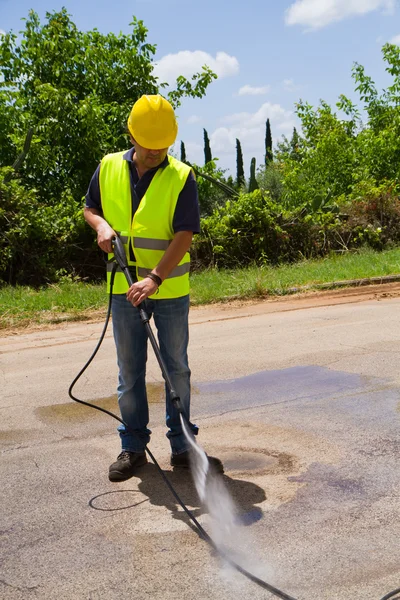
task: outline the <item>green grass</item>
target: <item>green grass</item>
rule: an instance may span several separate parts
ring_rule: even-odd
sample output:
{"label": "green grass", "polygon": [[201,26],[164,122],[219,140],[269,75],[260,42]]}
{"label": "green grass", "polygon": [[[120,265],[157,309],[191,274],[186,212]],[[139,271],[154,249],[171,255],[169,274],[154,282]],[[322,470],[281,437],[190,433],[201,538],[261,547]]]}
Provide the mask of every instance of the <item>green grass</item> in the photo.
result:
{"label": "green grass", "polygon": [[400,247],[384,252],[375,252],[371,250],[365,250],[357,253],[335,254],[323,259],[302,261],[294,264],[275,267],[252,267],[241,270],[223,271],[211,270],[193,274],[191,280],[191,296],[192,304],[202,304],[225,300],[230,297],[247,298],[252,298],[269,295],[284,295],[290,293],[291,288],[303,286],[317,286],[321,284],[346,280],[376,277],[395,274],[400,274]]}
{"label": "green grass", "polygon": [[[212,269],[191,275],[191,300],[193,305],[198,305],[227,300],[233,298],[249,299],[271,295],[282,295],[291,293],[291,288],[306,286],[310,288],[319,284],[355,279],[375,277],[400,273],[400,247],[392,250],[379,253],[367,250],[357,253],[348,253],[341,255],[333,255],[325,259],[304,261],[291,265],[285,265],[278,267],[254,267],[238,270],[222,270]],[[103,284],[96,285],[66,280],[55,285],[51,285],[38,290],[28,287],[18,287],[4,286],[0,288],[0,329],[23,327],[68,321],[85,320],[94,316],[101,318],[105,315],[107,306],[107,295]]]}
{"label": "green grass", "polygon": [[88,319],[96,313],[105,314],[107,306],[107,298],[104,285],[87,284],[82,282],[63,282],[59,284],[53,284],[37,290],[27,286],[20,286],[16,287],[6,286],[0,288],[0,304],[1,308],[0,321],[0,330],[5,328],[27,326],[34,324],[45,324],[63,322],[69,320],[75,321]]}

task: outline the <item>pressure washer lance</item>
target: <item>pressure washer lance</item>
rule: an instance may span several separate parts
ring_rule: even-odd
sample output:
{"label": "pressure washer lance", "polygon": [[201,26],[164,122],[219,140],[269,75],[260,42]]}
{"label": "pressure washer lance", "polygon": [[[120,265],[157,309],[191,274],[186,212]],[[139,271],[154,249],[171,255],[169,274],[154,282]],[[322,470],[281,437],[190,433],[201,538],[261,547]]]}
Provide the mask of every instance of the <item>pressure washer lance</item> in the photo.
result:
{"label": "pressure washer lance", "polygon": [[[110,416],[122,424],[128,430],[130,429],[127,423],[113,412],[78,398],[72,394],[74,386],[93,360],[99,349],[105,336],[111,313],[112,289],[117,265],[121,268],[130,286],[134,283],[127,262],[125,250],[120,238],[117,236],[112,239],[115,261],[111,275],[109,300],[106,318],[101,335],[91,356],[73,380],[69,388],[68,393],[71,399],[81,404],[100,411]],[[242,567],[218,547],[193,514],[186,506],[151,452],[146,445],[145,449],[173,496],[195,526],[200,535],[214,550],[223,559],[240,573],[264,589],[283,600],[298,600],[257,577]],[[172,400],[183,419],[188,423],[186,416],[181,406],[179,397],[174,390],[156,340],[150,325],[148,315],[140,304],[138,309],[143,323],[147,332]],[[384,596],[381,600],[388,600],[400,593],[400,587]]]}

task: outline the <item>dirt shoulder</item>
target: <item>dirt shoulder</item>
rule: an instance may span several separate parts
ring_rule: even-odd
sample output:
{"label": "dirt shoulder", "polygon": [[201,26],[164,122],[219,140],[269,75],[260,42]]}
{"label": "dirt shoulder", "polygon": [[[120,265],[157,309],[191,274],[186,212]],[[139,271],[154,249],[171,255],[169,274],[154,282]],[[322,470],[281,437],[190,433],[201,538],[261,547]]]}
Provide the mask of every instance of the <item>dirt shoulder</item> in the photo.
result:
{"label": "dirt shoulder", "polygon": [[342,288],[335,290],[313,291],[307,291],[286,296],[279,296],[269,297],[258,300],[236,300],[191,308],[191,318],[193,322],[208,316],[208,320],[220,320],[226,318],[238,318],[252,314],[264,314],[305,309],[314,307],[363,302],[371,300],[381,300],[400,296],[400,282],[394,282],[377,285]]}

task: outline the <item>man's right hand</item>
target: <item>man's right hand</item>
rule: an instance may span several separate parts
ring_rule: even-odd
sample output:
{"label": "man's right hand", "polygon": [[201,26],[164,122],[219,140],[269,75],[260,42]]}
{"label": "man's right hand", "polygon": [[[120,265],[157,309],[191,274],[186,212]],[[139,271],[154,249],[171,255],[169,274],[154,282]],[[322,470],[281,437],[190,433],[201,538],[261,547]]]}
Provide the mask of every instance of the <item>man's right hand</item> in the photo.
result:
{"label": "man's right hand", "polygon": [[109,253],[113,252],[112,244],[112,240],[116,235],[115,231],[112,228],[96,208],[85,207],[84,212],[84,218],[92,228],[96,231],[97,235],[97,242],[100,248],[105,252]]}
{"label": "man's right hand", "polygon": [[102,223],[97,229],[97,242],[99,246],[104,252],[109,253],[113,252],[112,239],[117,236],[115,232],[105,221],[103,225]]}

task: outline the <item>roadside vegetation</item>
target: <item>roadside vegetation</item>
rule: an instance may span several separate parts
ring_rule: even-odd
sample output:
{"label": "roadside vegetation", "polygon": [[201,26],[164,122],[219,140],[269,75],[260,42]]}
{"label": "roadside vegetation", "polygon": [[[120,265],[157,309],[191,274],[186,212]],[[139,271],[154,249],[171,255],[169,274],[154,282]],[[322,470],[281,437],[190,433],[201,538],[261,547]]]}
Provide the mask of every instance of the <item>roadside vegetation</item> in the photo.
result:
{"label": "roadside vegetation", "polygon": [[[19,35],[12,31],[0,36],[0,275],[1,327],[82,317],[94,311],[104,311],[105,297],[103,286],[104,262],[91,230],[83,220],[82,203],[91,175],[104,154],[128,147],[125,123],[133,102],[144,93],[164,93],[176,108],[188,97],[202,98],[216,75],[206,66],[190,80],[179,76],[172,90],[153,76],[155,45],[147,41],[147,30],[143,22],[133,18],[130,34],[102,34],[96,30],[80,32],[65,9],[47,14],[45,23],[31,10]],[[253,156],[249,176],[244,173],[241,142],[236,139],[236,177],[220,170],[207,132],[204,128],[204,165],[193,165],[181,140],[180,159],[192,165],[197,177],[201,215],[201,230],[192,247],[192,303],[219,301],[230,297],[254,297],[274,293],[286,293],[290,287],[397,273],[400,241],[400,46],[385,44],[382,49],[383,66],[392,80],[381,93],[360,64],[354,64],[352,73],[359,106],[340,94],[334,108],[322,100],[317,108],[300,99],[295,108],[301,127],[273,145],[270,119],[265,123],[265,154],[263,164],[257,166]]]}

